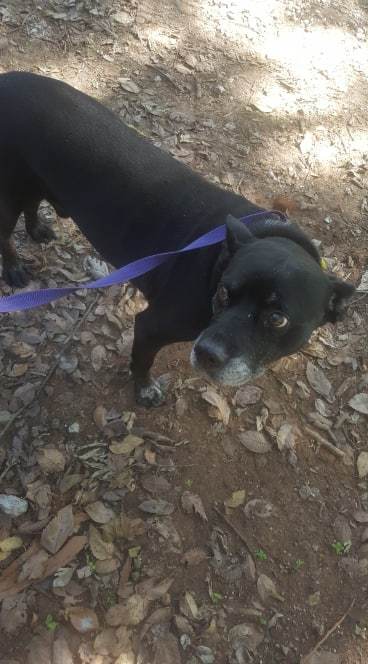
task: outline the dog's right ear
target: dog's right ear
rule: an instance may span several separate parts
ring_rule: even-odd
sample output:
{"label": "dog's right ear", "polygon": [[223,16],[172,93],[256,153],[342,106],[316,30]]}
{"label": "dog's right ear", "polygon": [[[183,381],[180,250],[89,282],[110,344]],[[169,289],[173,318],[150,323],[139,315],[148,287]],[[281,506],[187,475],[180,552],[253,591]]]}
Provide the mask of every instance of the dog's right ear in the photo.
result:
{"label": "dog's right ear", "polygon": [[226,243],[229,254],[232,255],[243,245],[247,243],[253,237],[247,228],[245,224],[229,214],[226,219],[226,227],[227,231],[226,236]]}

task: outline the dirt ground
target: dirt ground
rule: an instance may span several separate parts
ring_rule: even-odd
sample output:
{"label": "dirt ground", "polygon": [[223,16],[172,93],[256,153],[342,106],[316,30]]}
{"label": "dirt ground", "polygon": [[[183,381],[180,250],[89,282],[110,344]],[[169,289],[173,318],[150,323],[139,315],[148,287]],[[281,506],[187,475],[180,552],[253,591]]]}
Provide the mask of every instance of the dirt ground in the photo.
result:
{"label": "dirt ground", "polygon": [[[45,308],[2,317],[0,332],[0,561],[0,664],[245,664],[362,664],[368,661],[368,605],[367,290],[357,292],[343,322],[321,329],[302,353],[282,361],[250,387],[221,391],[197,376],[189,366],[189,346],[172,347],[161,352],[154,370],[168,386],[167,405],[151,412],[135,406],[128,369],[134,314],[143,303],[130,286],[93,293],[81,292]],[[316,240],[330,270],[358,285],[367,269],[368,191],[368,139],[366,115],[368,96],[368,3],[363,0],[261,0],[140,0],[134,1],[61,0],[0,0],[0,72],[21,68],[60,78],[98,98],[158,145],[214,181],[268,207],[286,211]],[[20,252],[36,272],[30,288],[85,282],[101,267],[93,250],[69,220],[60,220],[45,206],[44,215],[56,225],[58,240],[43,248],[27,239],[20,221],[17,236]],[[11,291],[0,281],[1,295]]]}

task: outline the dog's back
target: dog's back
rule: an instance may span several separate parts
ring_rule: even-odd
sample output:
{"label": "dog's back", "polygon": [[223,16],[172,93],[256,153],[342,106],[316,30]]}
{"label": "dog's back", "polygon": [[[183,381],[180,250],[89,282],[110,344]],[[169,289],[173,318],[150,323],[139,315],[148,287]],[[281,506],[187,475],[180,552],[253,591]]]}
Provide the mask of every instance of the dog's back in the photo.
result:
{"label": "dog's back", "polygon": [[163,251],[183,245],[196,235],[217,224],[237,199],[244,211],[244,199],[218,189],[133,130],[100,103],[60,81],[24,72],[13,72],[0,75],[0,104],[1,112],[0,135],[0,174],[11,163],[7,178],[0,181],[0,197],[7,197],[10,190],[13,200],[16,191],[18,214],[24,210],[24,199],[37,191],[39,198],[46,198],[73,218],[82,231],[107,260],[116,266],[152,251],[152,247]]}

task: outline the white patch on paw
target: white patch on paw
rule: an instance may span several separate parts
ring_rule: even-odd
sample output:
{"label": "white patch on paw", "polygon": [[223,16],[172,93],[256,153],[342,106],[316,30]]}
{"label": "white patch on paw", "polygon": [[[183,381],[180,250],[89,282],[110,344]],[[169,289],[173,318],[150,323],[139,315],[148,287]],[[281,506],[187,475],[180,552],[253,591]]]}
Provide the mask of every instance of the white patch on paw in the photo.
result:
{"label": "white patch on paw", "polygon": [[148,386],[140,389],[139,392],[139,397],[142,399],[146,399],[150,401],[155,399],[155,397],[157,397],[162,398],[163,394],[162,391],[158,385],[154,383],[153,383]]}

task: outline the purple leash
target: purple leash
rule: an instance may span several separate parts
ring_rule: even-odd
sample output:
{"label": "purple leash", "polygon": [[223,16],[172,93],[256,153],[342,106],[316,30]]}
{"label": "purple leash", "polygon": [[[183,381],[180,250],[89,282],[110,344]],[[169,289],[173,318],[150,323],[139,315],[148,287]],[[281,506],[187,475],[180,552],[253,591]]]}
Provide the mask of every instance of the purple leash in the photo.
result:
{"label": "purple leash", "polygon": [[[8,296],[0,297],[0,313],[6,313],[35,308],[49,303],[63,297],[84,289],[92,289],[105,288],[113,285],[120,284],[130,281],[150,271],[175,256],[222,242],[226,236],[226,226],[223,225],[213,229],[181,249],[156,254],[139,259],[124,266],[99,279],[82,285],[75,286],[41,289]],[[262,211],[245,216],[239,220],[245,223],[258,216],[269,214],[276,214],[273,212]],[[277,212],[279,218],[284,216]]]}

